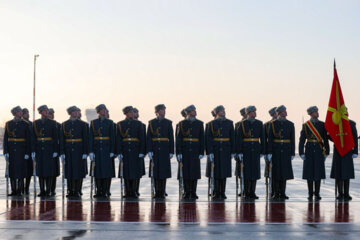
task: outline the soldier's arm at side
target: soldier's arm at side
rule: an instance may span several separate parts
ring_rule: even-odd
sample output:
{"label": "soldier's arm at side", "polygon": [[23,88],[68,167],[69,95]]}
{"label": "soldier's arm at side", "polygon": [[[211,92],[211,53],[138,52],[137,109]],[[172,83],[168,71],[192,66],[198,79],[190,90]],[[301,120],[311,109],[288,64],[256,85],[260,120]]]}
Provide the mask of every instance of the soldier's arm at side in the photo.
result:
{"label": "soldier's arm at side", "polygon": [[152,121],[149,121],[148,128],[147,127],[146,142],[146,153],[153,152],[152,145],[152,135],[150,127],[150,122]]}
{"label": "soldier's arm at side", "polygon": [[202,122],[201,121],[200,128],[200,135],[199,139],[200,145],[200,149],[199,149],[200,151],[199,155],[204,155],[205,149],[205,144],[204,131],[204,127]]}
{"label": "soldier's arm at side", "polygon": [[181,147],[182,143],[182,139],[181,132],[177,129],[179,129],[180,122],[176,125],[175,138],[175,143],[176,155],[182,154]]}
{"label": "soldier's arm at side", "polygon": [[306,138],[305,133],[305,128],[304,130],[305,125],[303,124],[301,132],[300,131],[299,145],[298,147],[299,155],[303,155],[304,153],[304,147]]}
{"label": "soldier's arm at side", "polygon": [[174,134],[171,120],[170,122],[169,128],[168,132],[169,131],[168,133],[169,137],[169,152],[170,154],[174,154]]}
{"label": "soldier's arm at side", "polygon": [[291,141],[291,155],[294,156],[295,156],[295,128],[293,122],[291,125],[291,137],[290,135]]}
{"label": "soldier's arm at side", "polygon": [[230,127],[230,136],[231,150],[231,154],[235,154],[236,153],[235,144],[235,135],[233,122],[231,122]]}
{"label": "soldier's arm at side", "polygon": [[353,122],[352,132],[354,140],[355,145],[353,150],[353,154],[359,155],[358,154],[358,137],[357,133],[356,124],[357,123]]}
{"label": "soldier's arm at side", "polygon": [[323,137],[322,135],[323,139],[326,152],[326,153],[324,154],[329,155],[330,151],[329,142],[328,136],[324,125]]}
{"label": "soldier's arm at side", "polygon": [[[88,141],[89,149],[89,153],[94,153],[94,145],[93,147],[94,143],[94,134],[92,129],[90,128],[92,127],[90,127],[89,134],[89,143]],[[90,125],[91,126],[92,123],[92,121]]]}
{"label": "soldier's arm at side", "polygon": [[263,129],[264,129],[264,126],[262,122],[261,123],[261,127],[262,131],[261,129],[260,145],[261,149],[260,153],[262,154],[266,154],[265,147],[265,135],[264,135],[265,133]]}

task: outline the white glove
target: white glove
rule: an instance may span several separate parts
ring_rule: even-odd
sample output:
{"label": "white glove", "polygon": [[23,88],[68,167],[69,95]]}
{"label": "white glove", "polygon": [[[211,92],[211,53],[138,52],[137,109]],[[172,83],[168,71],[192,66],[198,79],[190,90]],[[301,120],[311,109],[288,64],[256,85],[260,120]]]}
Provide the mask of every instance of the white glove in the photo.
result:
{"label": "white glove", "polygon": [[148,152],[148,157],[151,159],[153,159],[153,152]]}
{"label": "white glove", "polygon": [[139,158],[144,158],[144,154],[139,154]]}
{"label": "white glove", "polygon": [[214,162],[214,154],[212,153],[207,156],[209,156],[209,160],[211,163]]}
{"label": "white glove", "polygon": [[83,154],[82,157],[82,159],[85,159],[83,160],[87,159],[87,154]]}
{"label": "white glove", "polygon": [[238,158],[240,161],[240,163],[243,159],[243,154],[241,152],[239,155],[238,153]]}
{"label": "white glove", "polygon": [[3,156],[5,156],[5,160],[8,161],[9,161],[9,154],[7,153]]}
{"label": "white glove", "polygon": [[123,155],[121,154],[120,154],[116,157],[121,161],[123,159]]}
{"label": "white glove", "polygon": [[234,159],[236,155],[237,154],[231,154],[231,159]]}
{"label": "white glove", "polygon": [[54,152],[53,154],[53,158],[56,158],[58,155],[58,153]]}
{"label": "white glove", "polygon": [[171,159],[172,159],[174,154],[171,154],[170,152],[169,157]]}
{"label": "white glove", "polygon": [[352,157],[353,158],[357,158],[359,156],[357,154],[353,154]]}
{"label": "white glove", "polygon": [[204,156],[203,155],[199,155],[199,160],[201,160]]}
{"label": "white glove", "polygon": [[295,157],[296,156],[291,156],[291,160],[293,160]]}
{"label": "white glove", "polygon": [[264,157],[264,154],[260,154],[260,158]]}
{"label": "white glove", "polygon": [[182,159],[182,154],[179,154],[175,157],[177,157],[177,161],[180,163]]}
{"label": "white glove", "polygon": [[267,154],[267,158],[270,163],[272,159],[272,154]]}
{"label": "white glove", "polygon": [[29,159],[29,155],[25,154],[24,157],[25,160]]}
{"label": "white glove", "polygon": [[114,157],[115,156],[114,153],[110,153],[110,158]]}
{"label": "white glove", "polygon": [[303,160],[306,160],[306,158],[304,154],[303,154],[301,156],[300,154],[300,158]]}
{"label": "white glove", "polygon": [[61,154],[63,155],[60,155],[61,162],[63,163],[65,160],[65,154]]}
{"label": "white glove", "polygon": [[34,152],[32,152],[31,156],[32,160],[35,160],[36,153]]}
{"label": "white glove", "polygon": [[89,153],[90,160],[93,161],[95,160],[95,156],[94,153]]}

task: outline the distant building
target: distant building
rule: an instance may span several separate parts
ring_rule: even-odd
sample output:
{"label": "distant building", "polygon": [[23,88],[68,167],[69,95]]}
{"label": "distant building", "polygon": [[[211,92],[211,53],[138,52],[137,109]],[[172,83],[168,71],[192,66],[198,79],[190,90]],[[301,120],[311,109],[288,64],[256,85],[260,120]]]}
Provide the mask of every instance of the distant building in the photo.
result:
{"label": "distant building", "polygon": [[97,118],[98,116],[95,110],[96,109],[86,109],[85,112],[86,118],[89,124],[92,120],[93,120]]}

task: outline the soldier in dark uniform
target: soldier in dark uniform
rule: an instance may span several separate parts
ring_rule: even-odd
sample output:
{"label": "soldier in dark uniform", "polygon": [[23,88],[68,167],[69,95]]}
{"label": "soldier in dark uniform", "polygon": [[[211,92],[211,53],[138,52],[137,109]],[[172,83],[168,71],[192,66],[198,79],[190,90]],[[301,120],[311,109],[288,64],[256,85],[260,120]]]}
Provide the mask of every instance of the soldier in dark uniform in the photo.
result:
{"label": "soldier in dark uniform", "polygon": [[278,119],[271,122],[269,133],[268,148],[268,159],[272,160],[272,165],[273,186],[275,194],[273,198],[283,200],[288,198],[285,193],[286,189],[286,181],[294,178],[293,173],[292,165],[292,161],[295,156],[295,131],[294,124],[290,121],[286,119],[287,113],[285,106],[281,105],[276,110],[278,115]]}
{"label": "soldier in dark uniform", "polygon": [[78,119],[78,109],[75,105],[67,109],[68,114],[70,115],[70,119],[66,121],[61,124],[60,139],[60,147],[61,161],[65,163],[65,177],[68,183],[67,187],[68,189],[68,193],[67,197],[80,197],[81,187],[81,179],[86,178],[86,162],[88,151],[88,130],[86,126],[82,121]]}
{"label": "soldier in dark uniform", "polygon": [[[29,189],[31,181],[31,177],[33,176],[33,162],[31,158],[28,158],[27,165],[26,163],[27,171],[27,175],[25,179],[24,190],[24,194],[29,195]],[[34,139],[32,135],[33,131],[32,130],[32,123],[29,118],[29,111],[27,108],[23,108],[22,111],[23,112],[22,116],[23,120],[29,124],[31,135],[31,144],[33,144]]]}
{"label": "soldier in dark uniform", "polygon": [[[208,127],[211,121],[207,123],[206,122],[205,129],[205,137],[204,135],[205,141],[205,152],[207,156],[206,168],[205,175],[208,179],[208,183],[210,186],[211,170],[211,163],[209,157],[210,152],[209,154],[207,147],[208,145],[207,141],[208,137],[207,138],[208,131]],[[216,114],[213,109],[211,112],[212,117],[215,119],[216,119]],[[210,192],[209,195],[210,196],[211,196]]]}
{"label": "soldier in dark uniform", "polygon": [[[276,108],[278,107],[272,107],[268,112],[272,119],[264,124],[264,134],[265,152],[265,157],[264,155],[265,163],[265,167],[264,176],[265,178],[269,178],[270,164],[270,159],[268,159],[268,146],[269,132],[271,128],[271,122],[277,119],[278,116],[277,115]],[[274,193],[274,188],[271,188],[270,197],[273,197]],[[273,179],[272,177],[271,182],[272,180],[271,185],[274,186]]]}
{"label": "soldier in dark uniform", "polygon": [[208,127],[207,140],[207,147],[209,154],[209,158],[211,162],[214,161],[214,167],[215,189],[214,199],[226,199],[225,191],[226,187],[226,178],[231,177],[231,159],[235,157],[235,139],[233,122],[225,118],[225,108],[221,105],[214,109],[216,115],[216,119],[210,122]]}
{"label": "soldier in dark uniform", "polygon": [[96,108],[97,113],[99,114],[99,118],[91,121],[89,137],[89,156],[91,161],[95,161],[95,168],[94,172],[97,192],[93,197],[109,197],[107,190],[109,187],[111,177],[112,179],[115,175],[115,171],[112,159],[114,157],[115,147],[114,124],[112,120],[106,118],[106,113],[107,109],[104,104],[99,104]]}
{"label": "soldier in dark uniform", "polygon": [[[324,122],[318,120],[319,115],[317,106],[312,106],[307,109],[307,113],[310,115],[311,119],[307,122],[303,124],[302,129],[300,134],[299,147],[299,156],[304,160],[303,169],[303,179],[307,179],[308,189],[308,198],[310,202],[313,198],[314,192],[314,184],[315,186],[315,200],[320,200],[321,198],[319,193],[320,189],[321,179],[326,179],[325,168],[325,160],[329,153],[329,146],[326,129],[325,128]],[[304,145],[305,147],[305,153],[304,150]]]}
{"label": "soldier in dark uniform", "polygon": [[[139,121],[134,119],[134,112],[132,106],[128,106],[123,109],[124,116],[126,116],[125,120],[121,121],[117,123],[116,140],[118,159],[123,162],[123,175],[125,182],[125,198],[138,198],[136,184],[143,174],[142,169],[142,159],[145,155],[145,137],[142,123]],[[119,178],[120,176],[120,168],[119,170]]]}
{"label": "soldier in dark uniform", "polygon": [[[141,168],[142,176],[144,176],[146,174],[145,169],[145,162],[144,160],[145,156],[141,158],[140,158],[142,162]],[[139,190],[140,180],[142,178],[138,178],[140,179],[136,180],[136,192],[137,196],[140,196]],[[134,115],[134,119],[137,120],[138,120],[139,116],[139,112],[137,108],[133,108]],[[146,125],[140,121],[142,125],[143,134],[145,137],[146,138],[146,130]],[[146,153],[146,140],[145,138],[145,141],[143,142],[145,151]]]}
{"label": "soldier in dark uniform", "polygon": [[14,116],[13,120],[6,122],[3,143],[3,151],[5,158],[8,163],[8,172],[11,184],[11,192],[10,196],[18,195],[19,196],[23,195],[24,187],[24,180],[28,175],[27,170],[28,172],[27,164],[31,151],[31,134],[29,124],[22,119],[22,110],[19,106],[12,108],[11,112]]}
{"label": "soldier in dark uniform", "polygon": [[33,131],[35,139],[34,150],[32,157],[34,157],[36,161],[36,173],[39,179],[40,191],[39,196],[41,197],[50,196],[51,193],[52,181],[58,174],[57,158],[59,149],[59,140],[58,142],[59,131],[56,122],[48,118],[48,114],[49,110],[46,105],[43,105],[38,108],[38,111],[41,115],[41,119],[36,120],[33,124]]}
{"label": "soldier in dark uniform", "polygon": [[[58,156],[55,158],[56,162],[56,176],[54,176],[53,180],[52,178],[51,194],[49,195],[54,196],[56,195],[56,188],[57,178],[60,174],[60,165],[59,156]],[[54,120],[54,114],[55,112],[53,108],[49,108],[49,113],[48,118],[55,121],[57,125],[57,127],[59,131],[59,135],[60,137],[60,134],[61,124],[58,122]],[[60,144],[57,145],[60,147]],[[58,152],[60,151],[59,149]],[[61,138],[57,138],[59,139]]]}
{"label": "soldier in dark uniform", "polygon": [[166,108],[164,104],[160,104],[155,107],[156,118],[149,121],[147,132],[147,141],[146,145],[149,158],[153,160],[154,165],[154,169],[155,191],[155,198],[163,199],[165,197],[166,185],[166,179],[171,177],[171,167],[170,160],[172,159],[174,152],[174,136],[172,124],[172,121],[165,118]]}
{"label": "soldier in dark uniform", "polygon": [[263,155],[265,151],[264,148],[264,136],[263,125],[261,121],[255,119],[256,115],[256,110],[255,106],[248,106],[246,109],[247,119],[241,122],[238,127],[236,133],[236,151],[238,155],[238,161],[241,162],[243,161],[244,167],[244,183],[245,197],[252,199],[258,199],[255,193],[256,187],[256,182],[260,177],[260,159]]}
{"label": "soldier in dark uniform", "polygon": [[[79,108],[77,108],[77,117],[85,127],[87,131],[87,136],[89,136],[89,124],[86,122],[82,120],[81,119],[82,115],[81,113],[81,109]],[[88,172],[88,167],[87,158],[82,160],[84,161],[84,162],[83,166],[85,167],[85,173],[87,176]],[[84,178],[80,179],[80,195],[83,195],[82,191],[83,179]],[[87,137],[87,149],[88,147],[89,140]],[[88,155],[88,152],[87,153]]]}
{"label": "soldier in dark uniform", "polygon": [[204,129],[203,122],[195,118],[197,116],[196,109],[194,105],[191,105],[184,109],[187,115],[187,119],[182,121],[178,125],[178,130],[176,134],[176,148],[177,160],[183,163],[183,172],[185,199],[197,199],[196,191],[197,183],[198,179],[201,179],[201,173],[200,160],[203,158],[205,145],[204,134]]}
{"label": "soldier in dark uniform", "polygon": [[[238,134],[237,134],[239,126],[241,126],[241,123],[245,120],[247,119],[246,110],[246,108],[242,108],[241,110],[240,108],[240,114],[242,117],[242,118],[239,122],[235,123],[235,141],[239,140],[237,138]],[[240,175],[240,163],[241,163],[237,155],[235,159],[236,160],[235,171],[234,173],[236,177],[239,177]],[[241,196],[241,194],[240,192],[238,196]],[[237,143],[236,144],[237,146]]]}
{"label": "soldier in dark uniform", "polygon": [[[352,198],[349,193],[350,179],[355,179],[354,166],[353,159],[358,157],[358,138],[356,126],[355,122],[349,119],[350,124],[353,137],[355,143],[354,148],[342,157],[338,152],[334,145],[332,165],[330,177],[336,180],[336,185],[338,189],[338,193],[337,200],[343,200],[347,201],[352,200]],[[329,138],[331,141],[333,139]]]}
{"label": "soldier in dark uniform", "polygon": [[[107,186],[106,192],[108,196],[111,196],[111,191],[110,193],[112,178],[109,179],[109,184]],[[113,154],[115,154],[111,159],[113,164],[114,170],[115,168],[115,159],[117,154],[116,152]],[[114,135],[116,139],[116,129],[117,125],[114,121],[113,123]],[[106,118],[110,119],[110,116],[108,108],[106,111]],[[115,147],[115,151],[116,151],[116,145]]]}

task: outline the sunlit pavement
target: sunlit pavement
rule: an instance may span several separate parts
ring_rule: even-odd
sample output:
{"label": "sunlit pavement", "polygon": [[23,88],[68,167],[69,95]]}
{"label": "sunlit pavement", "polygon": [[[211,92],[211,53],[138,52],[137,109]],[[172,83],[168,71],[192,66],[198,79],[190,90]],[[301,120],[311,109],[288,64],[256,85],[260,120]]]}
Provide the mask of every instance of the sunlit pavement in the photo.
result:
{"label": "sunlit pavement", "polygon": [[[143,238],[166,239],[187,239],[194,238],[201,239],[238,238],[245,239],[290,237],[294,239],[307,239],[312,238],[321,239],[358,238],[360,227],[360,182],[356,179],[351,181],[351,194],[354,199],[350,202],[336,202],[334,196],[334,180],[328,179],[322,182],[321,195],[323,199],[319,202],[307,202],[307,191],[306,182],[301,179],[302,173],[302,159],[296,158],[293,162],[293,167],[295,174],[295,179],[288,182],[287,193],[290,199],[283,202],[266,201],[264,179],[258,181],[257,190],[260,199],[253,202],[235,198],[235,177],[227,181],[227,200],[214,202],[207,198],[207,179],[203,178],[199,181],[198,188],[199,199],[195,201],[179,201],[178,192],[178,183],[175,177],[177,168],[175,160],[172,167],[173,178],[168,180],[167,187],[168,198],[164,201],[152,201],[150,197],[150,181],[147,177],[142,179],[140,191],[141,195],[139,201],[121,200],[120,195],[120,179],[114,179],[111,188],[112,195],[111,199],[90,200],[90,177],[84,181],[82,200],[63,200],[61,188],[61,177],[57,180],[57,197],[42,200],[34,197],[32,191],[28,198],[6,197],[5,192],[5,179],[1,177],[0,184],[0,239],[110,239]],[[0,162],[0,172],[4,173],[5,161],[1,157]],[[359,176],[360,164],[355,160],[356,176]],[[330,171],[331,161],[329,157],[326,164],[328,177]],[[205,158],[202,170],[205,171]]]}

